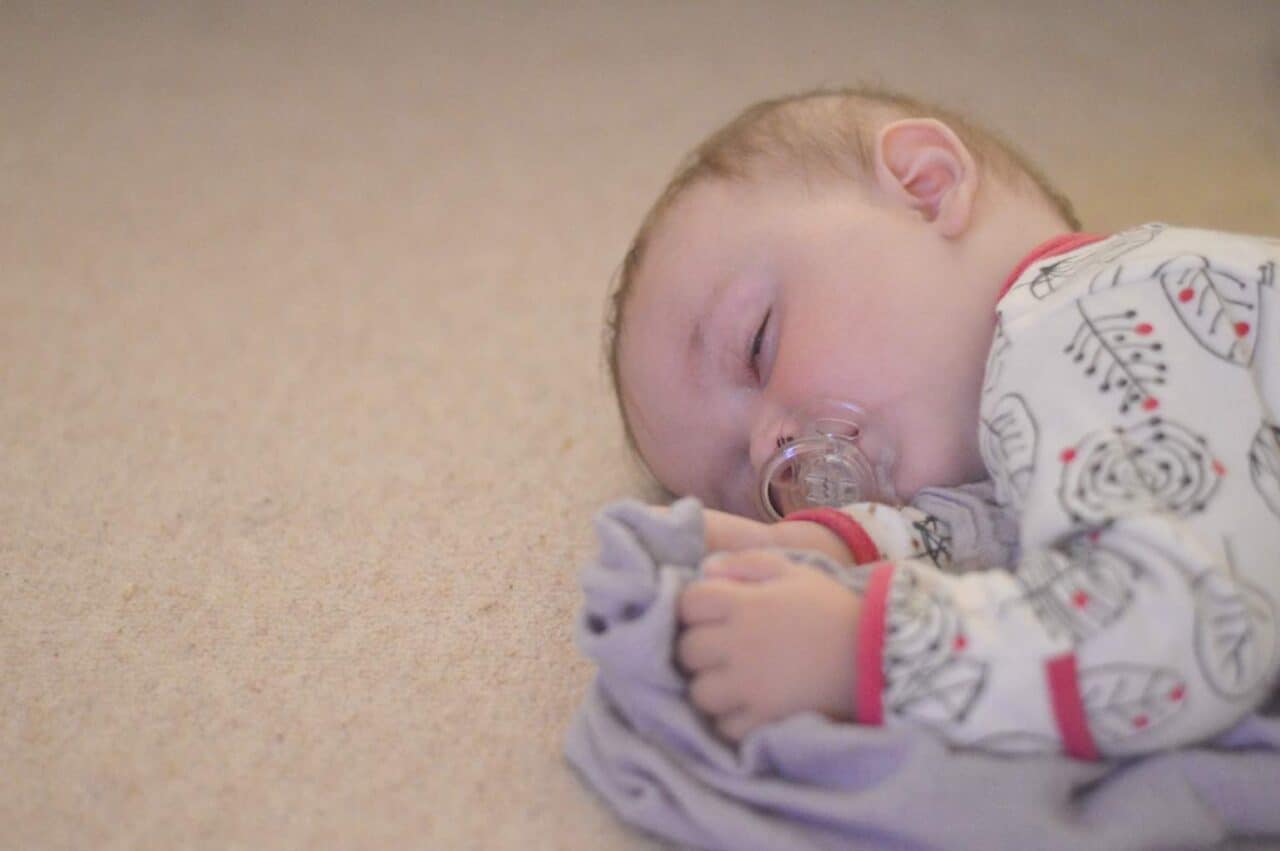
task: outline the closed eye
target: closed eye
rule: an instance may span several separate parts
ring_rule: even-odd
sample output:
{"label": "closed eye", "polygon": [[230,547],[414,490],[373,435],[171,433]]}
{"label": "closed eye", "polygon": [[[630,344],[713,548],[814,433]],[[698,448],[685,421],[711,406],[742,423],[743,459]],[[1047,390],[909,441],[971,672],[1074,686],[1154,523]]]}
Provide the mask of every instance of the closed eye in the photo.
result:
{"label": "closed eye", "polygon": [[748,366],[749,370],[755,377],[758,381],[760,379],[759,360],[763,347],[764,339],[770,317],[771,317],[771,307],[766,313],[752,341],[748,358]]}

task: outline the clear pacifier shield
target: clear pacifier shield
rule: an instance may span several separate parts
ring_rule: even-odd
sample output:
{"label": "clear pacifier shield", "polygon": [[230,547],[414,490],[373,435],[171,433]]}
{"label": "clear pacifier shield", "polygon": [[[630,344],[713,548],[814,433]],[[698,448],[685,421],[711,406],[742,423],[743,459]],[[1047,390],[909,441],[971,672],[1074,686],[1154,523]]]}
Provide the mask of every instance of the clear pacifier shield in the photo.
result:
{"label": "clear pacifier shield", "polygon": [[758,500],[765,515],[775,520],[797,510],[815,507],[836,507],[864,501],[895,502],[890,469],[894,454],[884,445],[879,446],[874,458],[870,458],[862,445],[869,437],[874,443],[876,436],[868,433],[869,422],[864,412],[852,404],[824,400],[801,414],[804,425],[799,435],[792,437],[769,458],[760,473]]}

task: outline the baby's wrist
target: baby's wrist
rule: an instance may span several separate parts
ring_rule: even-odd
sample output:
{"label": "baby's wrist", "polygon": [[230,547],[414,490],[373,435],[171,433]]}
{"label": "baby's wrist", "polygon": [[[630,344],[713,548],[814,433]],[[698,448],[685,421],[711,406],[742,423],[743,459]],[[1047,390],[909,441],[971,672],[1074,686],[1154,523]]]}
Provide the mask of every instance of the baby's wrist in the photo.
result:
{"label": "baby's wrist", "polygon": [[773,530],[779,547],[791,549],[800,549],[819,552],[843,564],[856,563],[857,559],[841,534],[832,528],[833,523],[827,518],[816,518],[807,512],[797,512],[774,525]]}
{"label": "baby's wrist", "polygon": [[881,547],[869,528],[849,511],[843,511],[828,507],[824,507],[793,512],[785,518],[784,523],[794,523],[805,526],[817,525],[822,527],[836,537],[843,545],[842,558],[846,563],[861,564],[882,560],[885,556]]}

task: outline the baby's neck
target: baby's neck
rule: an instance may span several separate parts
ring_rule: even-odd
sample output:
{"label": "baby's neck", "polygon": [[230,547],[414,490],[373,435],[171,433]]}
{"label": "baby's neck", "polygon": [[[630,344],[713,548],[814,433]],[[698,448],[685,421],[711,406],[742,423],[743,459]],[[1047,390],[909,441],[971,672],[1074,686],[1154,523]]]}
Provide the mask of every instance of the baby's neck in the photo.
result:
{"label": "baby's neck", "polygon": [[978,268],[984,269],[981,286],[991,305],[998,300],[1008,276],[1022,260],[1043,242],[1069,232],[1070,228],[1049,204],[1031,193],[998,186],[989,195],[970,235],[969,251]]}

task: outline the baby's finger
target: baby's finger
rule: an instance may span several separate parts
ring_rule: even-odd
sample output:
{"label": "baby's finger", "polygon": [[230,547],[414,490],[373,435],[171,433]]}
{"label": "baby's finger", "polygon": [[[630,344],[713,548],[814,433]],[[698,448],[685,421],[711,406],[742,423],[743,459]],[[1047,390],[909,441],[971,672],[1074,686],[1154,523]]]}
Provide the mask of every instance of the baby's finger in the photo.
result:
{"label": "baby's finger", "polygon": [[704,523],[704,538],[707,552],[711,552],[724,550],[728,551],[773,546],[772,526],[736,515],[709,509],[703,511]]}
{"label": "baby's finger", "polygon": [[686,672],[698,672],[723,665],[728,660],[729,640],[723,627],[702,625],[685,631],[677,641],[677,661]]}
{"label": "baby's finger", "polygon": [[750,732],[760,724],[750,710],[744,708],[718,717],[715,722],[716,729],[721,736],[727,740],[736,744],[742,740]]}
{"label": "baby's finger", "polygon": [[725,670],[717,669],[695,676],[689,688],[689,695],[694,705],[705,714],[716,716],[734,712],[742,708],[744,703],[739,691],[734,685],[733,680]]}
{"label": "baby's finger", "polygon": [[678,612],[681,623],[687,625],[713,623],[726,620],[732,609],[731,589],[725,587],[723,583],[694,582],[681,593],[678,604]]}

